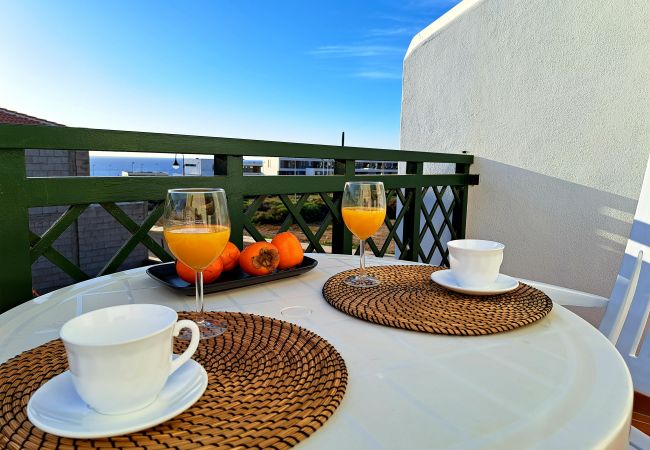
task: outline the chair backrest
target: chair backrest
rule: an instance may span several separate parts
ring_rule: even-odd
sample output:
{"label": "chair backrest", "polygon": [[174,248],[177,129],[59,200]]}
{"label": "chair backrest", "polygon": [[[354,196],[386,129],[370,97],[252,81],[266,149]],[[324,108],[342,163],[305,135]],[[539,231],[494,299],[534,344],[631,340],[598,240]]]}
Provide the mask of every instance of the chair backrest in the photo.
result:
{"label": "chair backrest", "polygon": [[[639,278],[643,262],[643,251],[639,250],[637,258],[630,278],[626,283],[626,289],[615,316],[611,328],[608,332],[601,328],[604,333],[613,344],[616,345],[621,333],[629,312],[630,307],[635,296]],[[641,326],[637,331],[635,340],[633,346],[636,350],[643,334],[643,329]],[[623,277],[619,274],[617,278],[617,282]],[[648,311],[649,302],[646,307],[646,311]]]}
{"label": "chair backrest", "polygon": [[646,170],[632,227],[619,273],[608,304],[600,329],[616,346],[628,365],[633,379],[635,390],[650,396],[650,340],[646,339],[650,309],[650,163]]}

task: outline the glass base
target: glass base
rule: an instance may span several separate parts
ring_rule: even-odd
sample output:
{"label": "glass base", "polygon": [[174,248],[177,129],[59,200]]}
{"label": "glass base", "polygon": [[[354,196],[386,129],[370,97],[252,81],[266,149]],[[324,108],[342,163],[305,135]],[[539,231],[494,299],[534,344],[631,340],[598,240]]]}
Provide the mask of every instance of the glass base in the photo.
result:
{"label": "glass base", "polygon": [[345,284],[350,286],[364,288],[369,287],[373,287],[378,285],[382,282],[376,278],[366,275],[359,275],[353,276],[348,278],[344,280]]}
{"label": "glass base", "polygon": [[[226,323],[216,324],[205,320],[200,322],[196,322],[199,328],[200,332],[200,338],[201,340],[214,338],[219,336],[225,332],[227,328]],[[183,329],[177,338],[184,340],[191,340],[191,331],[187,329]]]}

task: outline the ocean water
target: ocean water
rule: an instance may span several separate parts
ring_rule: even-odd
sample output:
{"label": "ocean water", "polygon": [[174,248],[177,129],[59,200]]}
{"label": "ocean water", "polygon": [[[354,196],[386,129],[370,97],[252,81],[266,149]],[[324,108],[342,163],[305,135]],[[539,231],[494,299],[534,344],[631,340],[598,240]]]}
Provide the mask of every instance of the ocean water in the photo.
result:
{"label": "ocean water", "polygon": [[[162,172],[172,176],[178,176],[182,175],[182,167],[176,170],[172,168],[174,157],[140,157],[118,156],[90,156],[90,176],[121,176],[123,172]],[[213,174],[213,160],[201,158],[201,175],[208,176]],[[178,163],[182,165],[183,161],[182,156],[178,155]],[[193,163],[193,157],[191,161],[188,157],[185,164]],[[185,169],[189,172],[191,169],[188,167]]]}

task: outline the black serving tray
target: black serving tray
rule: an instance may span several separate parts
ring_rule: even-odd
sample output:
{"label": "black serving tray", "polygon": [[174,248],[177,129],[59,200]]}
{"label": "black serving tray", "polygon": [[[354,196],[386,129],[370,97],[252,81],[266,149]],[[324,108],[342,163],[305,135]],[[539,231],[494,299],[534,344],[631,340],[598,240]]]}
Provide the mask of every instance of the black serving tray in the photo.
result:
{"label": "black serving tray", "polygon": [[[224,271],[216,281],[208,284],[204,284],[204,293],[213,293],[267,282],[280,279],[296,276],[314,269],[318,264],[317,260],[305,256],[302,263],[294,268],[283,270],[277,270],[271,274],[256,276],[251,276],[245,273],[238,267],[231,271]],[[175,266],[175,262],[170,262],[152,266],[147,269],[147,274],[171,289],[190,295],[195,295],[195,286],[179,278],[176,272]]]}

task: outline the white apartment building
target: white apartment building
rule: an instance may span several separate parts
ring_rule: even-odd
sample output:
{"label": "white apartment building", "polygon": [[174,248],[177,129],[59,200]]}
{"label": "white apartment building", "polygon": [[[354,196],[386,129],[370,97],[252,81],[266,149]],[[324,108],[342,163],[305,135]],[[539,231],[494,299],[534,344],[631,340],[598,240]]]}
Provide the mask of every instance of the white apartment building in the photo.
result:
{"label": "white apartment building", "polygon": [[[274,157],[261,157],[263,175],[332,175],[334,172],[334,161],[330,159],[306,158]],[[355,170],[356,174],[377,175],[397,174],[398,170],[398,162],[385,161],[357,160]]]}

